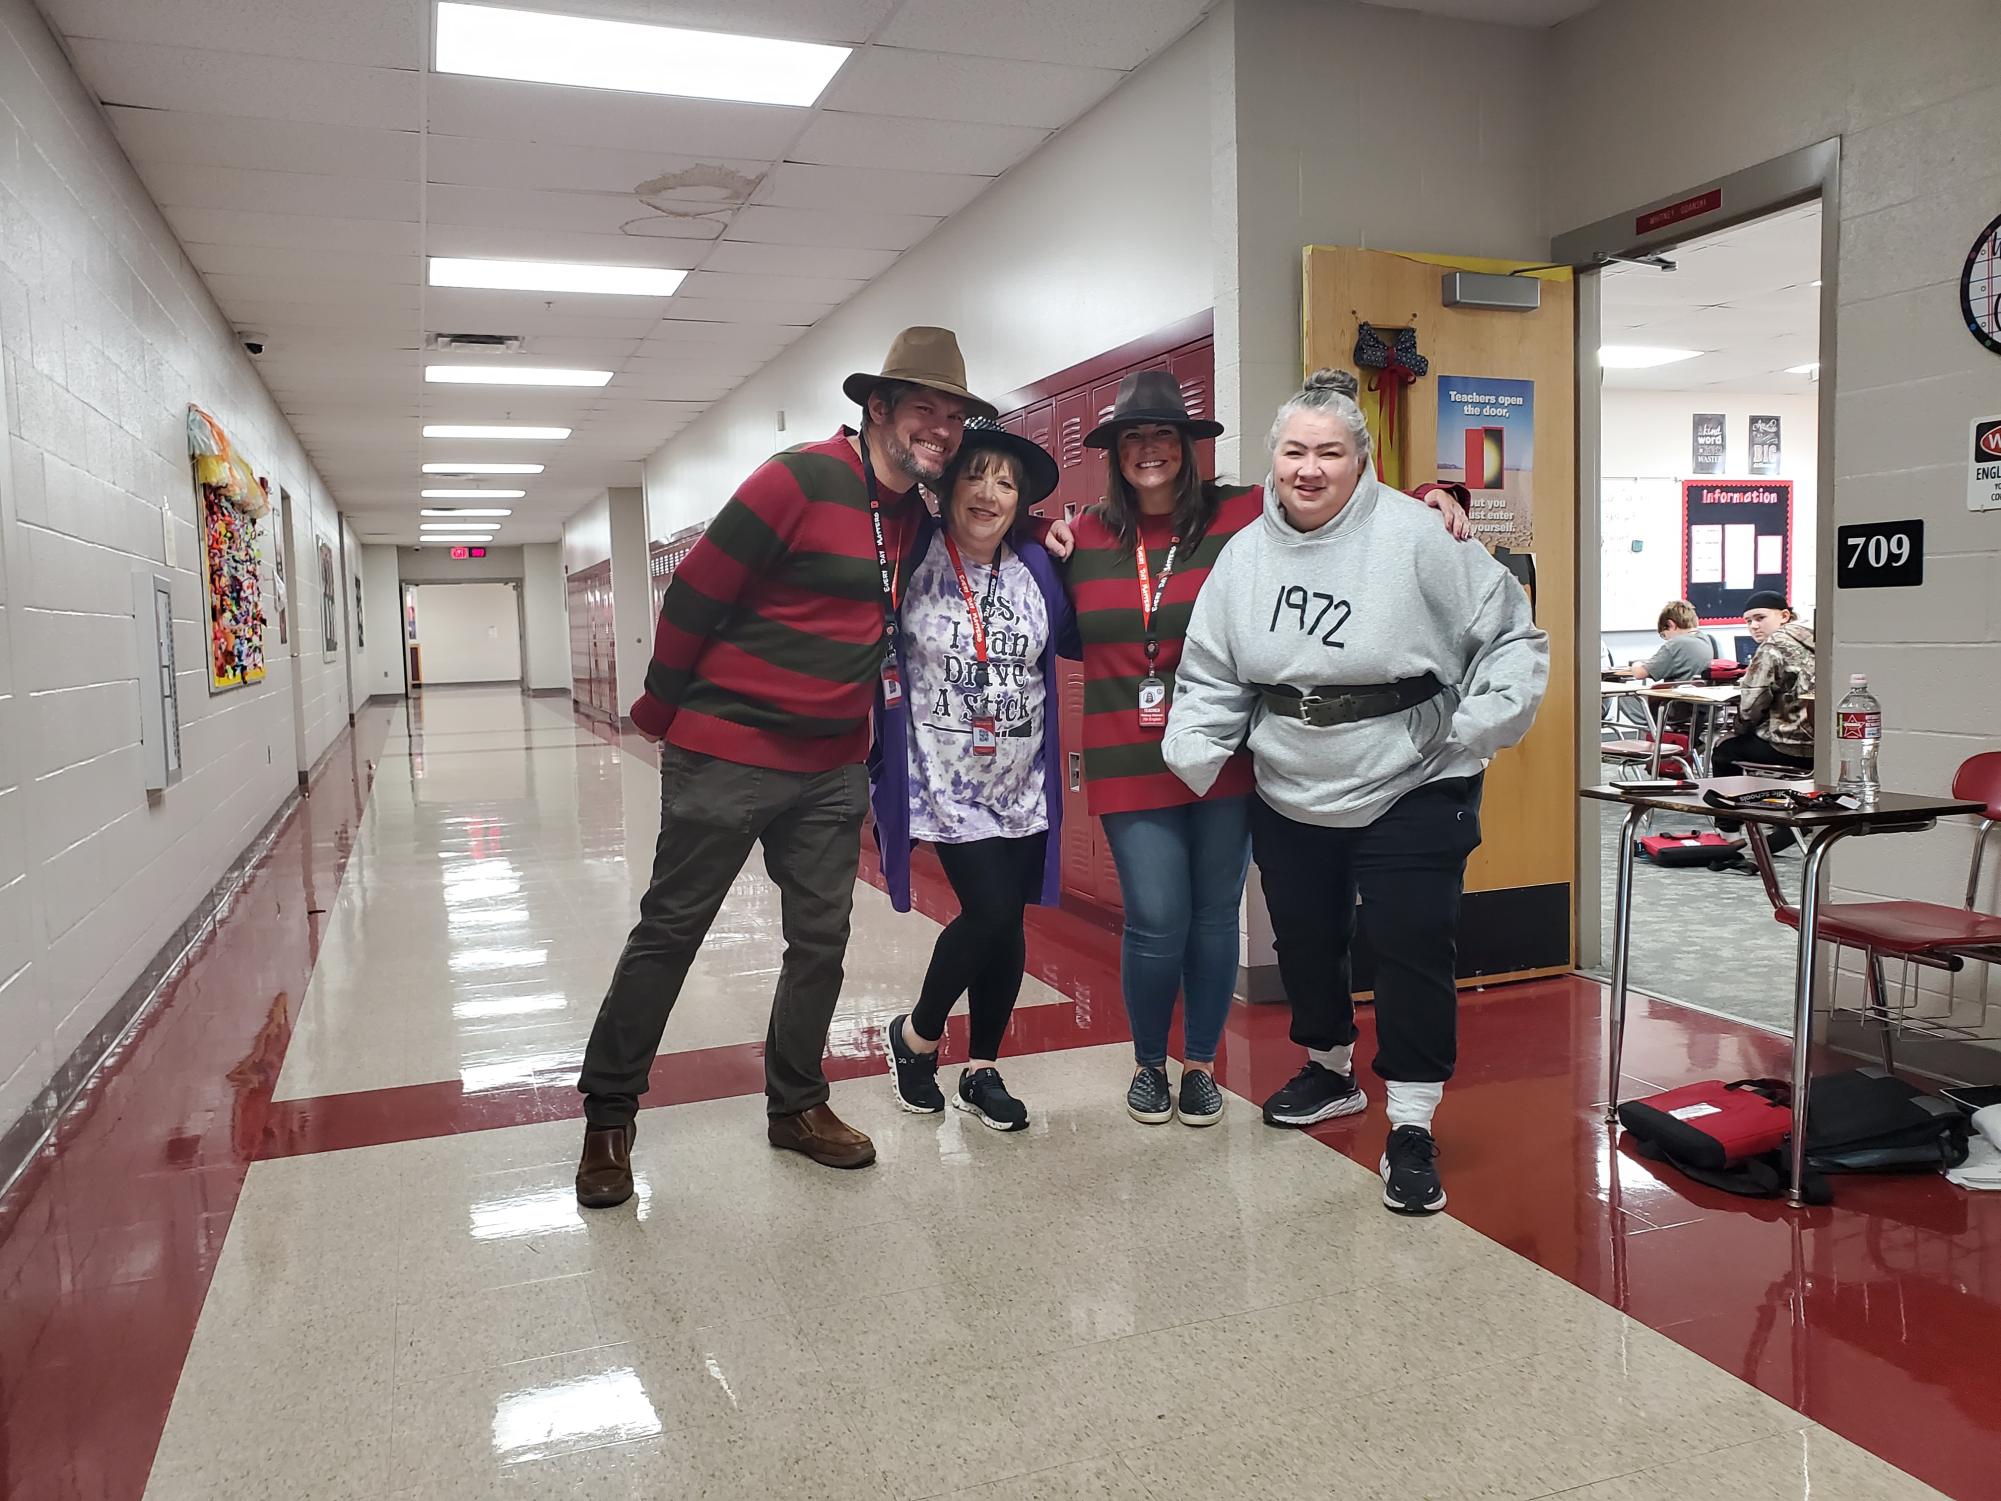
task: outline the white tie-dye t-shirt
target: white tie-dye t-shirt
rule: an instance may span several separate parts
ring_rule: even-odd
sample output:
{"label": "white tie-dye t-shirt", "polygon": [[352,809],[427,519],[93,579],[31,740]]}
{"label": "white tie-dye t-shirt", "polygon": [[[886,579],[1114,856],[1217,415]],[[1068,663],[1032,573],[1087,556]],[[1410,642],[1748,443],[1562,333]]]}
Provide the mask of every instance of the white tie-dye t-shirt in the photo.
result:
{"label": "white tie-dye t-shirt", "polygon": [[[1044,736],[1047,696],[1041,665],[1050,630],[1046,604],[1030,570],[1010,551],[1004,551],[997,583],[986,566],[965,559],[968,585],[987,612],[987,662],[983,673],[975,651],[969,611],[941,534],[910,577],[902,615],[912,730],[909,740],[911,837],[938,843],[964,843],[995,837],[1022,838],[1048,829],[1043,776],[1036,762]],[[997,736],[994,756],[974,753],[972,727],[976,716],[992,716]]]}

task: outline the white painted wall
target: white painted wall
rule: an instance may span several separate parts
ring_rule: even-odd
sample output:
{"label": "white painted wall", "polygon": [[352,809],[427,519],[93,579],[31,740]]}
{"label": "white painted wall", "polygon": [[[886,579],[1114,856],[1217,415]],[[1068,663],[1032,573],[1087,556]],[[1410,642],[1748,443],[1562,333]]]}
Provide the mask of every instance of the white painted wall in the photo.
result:
{"label": "white painted wall", "polygon": [[523,611],[526,634],[525,685],[532,690],[567,690],[571,686],[566,593],[561,562],[561,544],[550,543],[523,546]]}
{"label": "white painted wall", "polygon": [[[1818,431],[1816,399],[1811,395],[1605,389],[1602,393],[1602,469],[1608,497],[1603,523],[1601,570],[1604,631],[1652,631],[1661,605],[1680,596],[1682,584],[1680,481],[1691,477],[1692,417],[1698,412],[1726,415],[1727,477],[1748,477],[1748,419],[1753,413],[1781,417],[1781,476],[1794,487],[1793,594],[1802,614],[1811,618],[1816,585]],[[1642,493],[1658,502],[1644,508],[1608,499],[1632,480],[1646,481]],[[1645,544],[1637,555],[1630,548],[1634,539]]]}
{"label": "white painted wall", "polygon": [[421,648],[425,686],[520,681],[522,665],[519,590],[515,584],[471,582],[417,585],[414,590],[418,644]]}
{"label": "white painted wall", "polygon": [[360,701],[379,695],[400,696],[404,694],[403,629],[401,610],[401,581],[397,547],[386,545],[366,545],[361,549],[366,623]]}
{"label": "white painted wall", "polygon": [[[1926,584],[1918,589],[1834,592],[1818,623],[1833,647],[1834,679],[1866,671],[1885,708],[1884,777],[1891,787],[1942,792],[1964,758],[2001,740],[2001,516],[1965,508],[1968,420],[2001,411],[2001,361],[1968,338],[1957,312],[1957,281],[1968,247],[2001,203],[2001,98],[1991,63],[2001,52],[2001,7],[1988,0],[1934,0],[1921,15],[1863,0],[1823,0],[1807,25],[1794,8],[1693,0],[1666,7],[1643,0],[1610,0],[1553,33],[1554,68],[1547,94],[1544,188],[1550,227],[1559,233],[1830,137],[1842,137],[1835,352],[1834,494],[1827,500],[1834,524],[1919,517],[1926,522]],[[1841,894],[1959,903],[1972,831],[1957,821],[1928,834],[1846,845],[1831,858]],[[2001,908],[2001,861],[1990,860],[1986,910]],[[1661,110],[1633,103],[1672,101],[1672,129],[1662,128]]]}
{"label": "white painted wall", "polygon": [[[911,324],[947,325],[958,333],[974,391],[994,397],[1211,307],[1211,108],[1216,89],[1225,88],[1228,29],[1213,17],[1134,75],[1102,104],[1049,142],[742,386],[650,456],[644,478],[650,538],[663,539],[712,515],[748,473],[778,448],[826,437],[855,413],[839,392],[842,378],[856,370],[877,370],[895,332]],[[620,693],[627,687],[621,630]]]}
{"label": "white painted wall", "polygon": [[639,696],[650,660],[655,625],[651,601],[647,508],[643,490],[635,486],[608,490],[617,684],[620,715],[629,715],[631,703]]}
{"label": "white painted wall", "polygon": [[611,531],[609,494],[602,493],[566,520],[563,527],[562,550],[562,568],[565,575],[577,572],[609,559],[611,555]]}
{"label": "white painted wall", "polygon": [[[212,412],[255,465],[291,490],[298,510],[333,520],[332,506],[308,459],[29,0],[0,0],[0,343],[9,452],[0,467],[0,1126],[20,1116],[208,888],[297,785],[289,660],[270,629],[266,682],[211,698],[205,684],[206,631],[184,415],[191,399]],[[163,569],[166,528],[171,527],[185,779],[151,800],[141,787],[130,575],[135,563]],[[329,738],[323,717],[305,743],[316,755]],[[299,668],[316,683],[324,668],[315,658]]]}

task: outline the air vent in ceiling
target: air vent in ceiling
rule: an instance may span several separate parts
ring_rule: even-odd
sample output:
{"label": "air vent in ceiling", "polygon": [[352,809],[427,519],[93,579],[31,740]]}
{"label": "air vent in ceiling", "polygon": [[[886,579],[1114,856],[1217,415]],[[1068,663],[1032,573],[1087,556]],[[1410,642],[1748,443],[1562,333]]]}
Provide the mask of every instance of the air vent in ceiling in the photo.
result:
{"label": "air vent in ceiling", "polygon": [[463,351],[489,353],[519,353],[525,346],[524,336],[512,335],[467,333],[432,333],[427,336],[427,347],[443,351]]}

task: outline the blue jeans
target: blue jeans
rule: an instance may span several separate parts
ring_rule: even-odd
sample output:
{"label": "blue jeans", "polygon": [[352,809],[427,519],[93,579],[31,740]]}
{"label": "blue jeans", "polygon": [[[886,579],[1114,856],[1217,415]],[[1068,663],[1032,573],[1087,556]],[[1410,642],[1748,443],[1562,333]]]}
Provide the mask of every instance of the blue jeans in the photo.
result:
{"label": "blue jeans", "polygon": [[1122,952],[1122,986],[1139,1066],[1164,1066],[1176,994],[1185,994],[1184,1035],[1186,1062],[1209,1064],[1214,1059],[1231,1003],[1239,954],[1239,911],[1250,859],[1249,798],[1235,797],[1155,810],[1103,815],[1102,823],[1118,871],[1125,912]]}

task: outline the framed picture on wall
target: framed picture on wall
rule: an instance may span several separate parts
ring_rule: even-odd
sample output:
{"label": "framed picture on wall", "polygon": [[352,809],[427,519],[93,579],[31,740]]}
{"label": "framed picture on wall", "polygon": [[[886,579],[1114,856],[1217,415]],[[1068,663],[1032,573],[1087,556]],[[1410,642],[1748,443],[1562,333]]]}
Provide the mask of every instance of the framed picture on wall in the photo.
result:
{"label": "framed picture on wall", "polygon": [[357,573],[352,579],[354,599],[354,621],[355,643],[357,650],[365,647],[365,615],[363,610],[362,577]]}
{"label": "framed picture on wall", "polygon": [[339,606],[333,548],[327,538],[316,537],[320,574],[322,618],[322,639],[324,659],[330,661],[337,657],[339,650],[339,634],[337,614]]}

